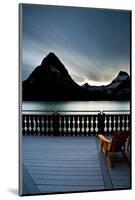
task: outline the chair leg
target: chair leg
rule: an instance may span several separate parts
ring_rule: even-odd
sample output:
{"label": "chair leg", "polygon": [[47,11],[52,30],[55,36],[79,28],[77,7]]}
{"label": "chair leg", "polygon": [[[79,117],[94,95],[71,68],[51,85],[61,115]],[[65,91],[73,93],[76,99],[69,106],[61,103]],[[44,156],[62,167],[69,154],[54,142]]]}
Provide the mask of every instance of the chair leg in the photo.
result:
{"label": "chair leg", "polygon": [[113,165],[112,162],[112,158],[111,160],[108,150],[107,152],[106,150],[105,155],[107,162],[109,168],[112,169]]}
{"label": "chair leg", "polygon": [[122,155],[124,159],[124,161],[125,159],[127,163],[130,167],[130,162],[127,157],[125,153],[125,151],[121,151]]}
{"label": "chair leg", "polygon": [[101,142],[101,147],[100,151],[102,152],[103,146],[103,142]]}
{"label": "chair leg", "polygon": [[107,153],[107,157],[106,157],[109,168],[112,169],[113,167],[112,161],[108,154]]}
{"label": "chair leg", "polygon": [[129,151],[131,146],[131,137],[128,141],[127,146],[127,151]]}

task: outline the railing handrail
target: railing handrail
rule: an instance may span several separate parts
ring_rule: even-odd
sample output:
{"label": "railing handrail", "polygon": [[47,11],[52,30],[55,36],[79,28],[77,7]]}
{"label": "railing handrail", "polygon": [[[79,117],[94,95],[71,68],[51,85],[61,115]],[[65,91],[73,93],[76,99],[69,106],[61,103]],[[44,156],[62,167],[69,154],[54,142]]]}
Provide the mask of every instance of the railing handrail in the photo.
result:
{"label": "railing handrail", "polygon": [[101,111],[99,110],[86,110],[88,111],[84,110],[22,110],[22,114],[38,113],[44,113],[42,114],[46,113],[50,113],[54,114],[57,113],[55,114],[59,113],[57,114],[64,113],[84,113],[82,114],[87,113],[92,113],[101,114]]}
{"label": "railing handrail", "polygon": [[125,114],[123,113],[128,114],[129,113],[130,115],[130,110],[104,110],[103,109],[102,114],[109,114],[107,113],[111,114],[115,113],[122,114],[120,113]]}
{"label": "railing handrail", "polygon": [[130,115],[130,110],[101,110],[103,111],[99,110],[86,110],[88,111],[84,110],[22,110],[22,114],[31,114],[29,113],[34,114],[34,113],[37,114],[42,114],[49,113],[56,114],[67,113],[65,114],[70,113],[78,113],[76,114],[83,113],[83,114],[88,113],[103,114],[107,114],[107,113],[111,114],[116,113],[121,114],[119,113],[125,114],[123,113],[127,114],[129,113]]}

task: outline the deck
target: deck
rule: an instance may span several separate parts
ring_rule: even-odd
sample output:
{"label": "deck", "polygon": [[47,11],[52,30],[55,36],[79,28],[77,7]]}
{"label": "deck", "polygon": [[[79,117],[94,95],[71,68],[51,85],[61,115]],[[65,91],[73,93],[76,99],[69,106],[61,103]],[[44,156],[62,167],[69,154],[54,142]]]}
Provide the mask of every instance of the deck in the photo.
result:
{"label": "deck", "polygon": [[67,137],[65,136],[54,137],[56,136],[22,136],[22,149],[23,171],[23,185],[22,190],[23,194],[53,193],[72,192],[83,191],[87,191],[121,189],[131,189],[130,168],[126,162],[117,162],[113,168],[109,169],[104,158],[104,154],[99,151],[100,147],[99,141],[96,136],[85,137],[79,136],[76,137],[72,136]]}

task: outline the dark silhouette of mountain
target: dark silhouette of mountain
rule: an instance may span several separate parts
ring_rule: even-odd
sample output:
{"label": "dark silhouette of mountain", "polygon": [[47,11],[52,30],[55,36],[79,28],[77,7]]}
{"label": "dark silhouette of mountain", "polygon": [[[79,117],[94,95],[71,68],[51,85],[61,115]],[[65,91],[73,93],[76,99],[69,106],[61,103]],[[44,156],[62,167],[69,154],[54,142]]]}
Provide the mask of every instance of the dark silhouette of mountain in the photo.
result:
{"label": "dark silhouette of mountain", "polygon": [[43,60],[40,66],[36,67],[35,69],[28,78],[27,80],[23,81],[23,99],[26,100],[76,100],[81,99],[81,92],[82,88],[76,83],[73,80],[65,67],[54,53],[49,53]]}
{"label": "dark silhouette of mountain", "polygon": [[117,100],[129,100],[131,96],[130,91],[130,77],[127,72],[120,71],[117,77],[109,84],[105,86],[91,86],[87,83],[82,86],[87,92],[88,94],[93,93],[93,97],[97,99]]}
{"label": "dark silhouette of mountain", "polygon": [[59,59],[55,54],[50,52],[43,60],[41,64],[37,67],[35,69],[30,75],[27,80],[23,81],[23,91],[22,89],[23,96],[23,100],[39,101],[50,100],[63,100],[117,100],[126,100],[130,99],[130,79],[129,75],[125,72],[121,71],[118,75],[109,85],[105,86],[91,86],[87,83],[82,86],[80,86],[72,79],[64,65],[63,65]]}

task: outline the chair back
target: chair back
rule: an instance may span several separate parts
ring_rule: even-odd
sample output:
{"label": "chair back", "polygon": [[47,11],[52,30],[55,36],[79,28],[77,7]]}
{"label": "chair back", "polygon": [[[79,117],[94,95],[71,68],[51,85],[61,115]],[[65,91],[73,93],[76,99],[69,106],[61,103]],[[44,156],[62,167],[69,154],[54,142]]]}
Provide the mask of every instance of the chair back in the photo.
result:
{"label": "chair back", "polygon": [[124,150],[125,150],[125,145],[127,140],[130,136],[130,131],[119,131],[115,132],[112,139],[112,143],[110,149],[110,150],[114,152],[118,152]]}

